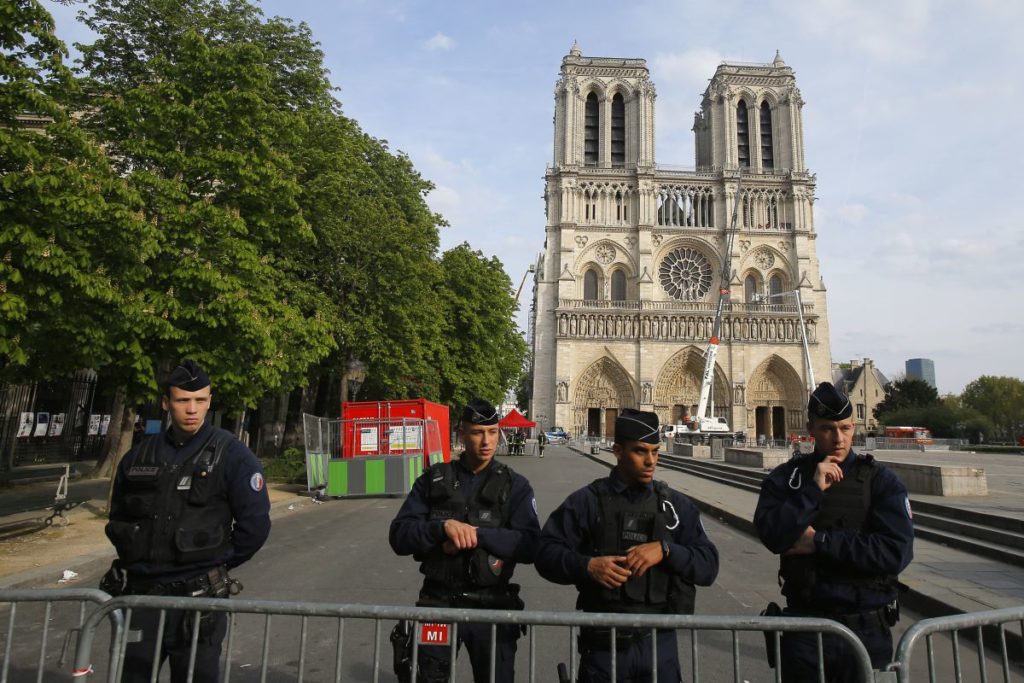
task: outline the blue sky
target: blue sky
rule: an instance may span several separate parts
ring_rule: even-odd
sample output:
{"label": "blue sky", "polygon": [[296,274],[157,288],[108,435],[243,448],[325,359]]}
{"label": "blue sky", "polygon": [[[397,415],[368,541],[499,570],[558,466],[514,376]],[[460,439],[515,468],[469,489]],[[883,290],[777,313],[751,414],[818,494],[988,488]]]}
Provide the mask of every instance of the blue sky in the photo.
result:
{"label": "blue sky", "polygon": [[[409,154],[418,170],[437,186],[427,201],[452,224],[441,231],[443,248],[463,242],[501,258],[516,285],[541,250],[544,238],[543,174],[552,154],[553,89],[562,58],[576,39],[585,56],[645,57],[656,87],[656,158],[659,164],[693,165],[692,118],[708,80],[720,61],[770,62],[777,49],[795,72],[804,100],[806,163],[818,179],[815,213],[818,253],[828,293],[833,361],[870,357],[890,377],[902,372],[905,358],[933,358],[940,392],[957,392],[982,373],[1024,377],[1024,211],[1011,177],[1024,165],[1024,51],[1018,30],[1024,21],[1024,3],[987,0],[956,2],[846,0],[764,1],[523,2],[307,0],[265,0],[264,13],[307,22],[321,44],[344,111],[370,133]],[[89,39],[69,9],[50,3],[65,41]],[[528,308],[529,283],[520,300]]]}

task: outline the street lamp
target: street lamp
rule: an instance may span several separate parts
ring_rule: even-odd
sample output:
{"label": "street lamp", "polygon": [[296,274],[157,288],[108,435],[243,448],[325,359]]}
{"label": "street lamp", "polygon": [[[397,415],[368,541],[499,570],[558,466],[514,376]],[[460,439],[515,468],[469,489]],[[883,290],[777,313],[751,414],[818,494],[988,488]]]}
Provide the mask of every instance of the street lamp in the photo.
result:
{"label": "street lamp", "polygon": [[801,338],[807,372],[808,384],[808,392],[812,394],[816,386],[809,352],[806,323],[802,311],[802,302],[799,288],[794,290],[773,294],[760,296],[759,301],[767,301],[774,298],[779,298],[784,296],[795,295],[796,305],[801,331]]}
{"label": "street lamp", "polygon": [[359,391],[365,380],[366,374],[365,363],[354,357],[349,360],[347,371],[347,383],[348,395],[351,401],[355,401]]}

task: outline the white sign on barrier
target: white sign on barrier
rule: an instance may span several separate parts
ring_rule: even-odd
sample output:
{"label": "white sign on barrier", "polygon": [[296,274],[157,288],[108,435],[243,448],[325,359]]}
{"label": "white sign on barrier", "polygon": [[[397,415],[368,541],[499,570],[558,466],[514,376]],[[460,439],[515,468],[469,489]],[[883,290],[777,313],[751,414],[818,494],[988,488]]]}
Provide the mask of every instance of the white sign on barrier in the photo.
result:
{"label": "white sign on barrier", "polygon": [[376,427],[364,427],[360,429],[360,452],[376,452],[378,447],[378,436]]}
{"label": "white sign on barrier", "polygon": [[391,451],[402,450],[420,450],[422,447],[422,434],[420,425],[391,426],[388,431],[389,442]]}

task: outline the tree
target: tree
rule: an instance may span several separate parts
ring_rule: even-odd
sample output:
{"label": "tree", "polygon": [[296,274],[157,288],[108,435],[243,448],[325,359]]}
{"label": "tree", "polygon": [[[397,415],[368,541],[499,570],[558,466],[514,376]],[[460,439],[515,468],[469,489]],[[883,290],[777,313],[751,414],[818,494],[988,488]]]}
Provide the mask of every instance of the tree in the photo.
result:
{"label": "tree", "polygon": [[978,433],[991,433],[992,424],[989,419],[974,409],[961,405],[955,398],[925,405],[912,405],[891,412],[886,415],[886,423],[890,425],[910,425],[928,428],[935,438],[963,438],[976,442]]}
{"label": "tree", "polygon": [[518,307],[513,295],[511,280],[496,257],[488,258],[464,243],[445,252],[441,260],[444,282],[442,297],[445,303],[445,337],[443,353],[440,357],[442,400],[453,406],[461,406],[475,396],[498,404],[520,376],[526,353],[526,344],[515,325],[513,317]]}
{"label": "tree", "polygon": [[927,406],[939,403],[939,397],[936,389],[923,380],[908,378],[902,378],[889,383],[885,389],[885,397],[875,408],[873,412],[875,418],[884,423],[892,424],[886,415],[913,406]]}
{"label": "tree", "polygon": [[[136,293],[151,274],[146,261],[156,253],[158,236],[153,226],[139,218],[140,198],[114,171],[99,144],[78,126],[71,114],[77,83],[63,61],[67,49],[55,36],[52,16],[35,0],[20,0],[6,4],[0,24],[0,255],[0,365],[4,379],[28,381],[66,376],[81,368],[93,368],[117,363],[121,383],[137,391],[152,384],[152,371],[139,334],[160,334],[168,327]],[[24,114],[43,123],[41,131],[25,127]]]}
{"label": "tree", "polygon": [[1024,432],[1024,381],[1017,378],[1002,376],[986,376],[977,378],[966,386],[961,396],[963,403],[987,417],[992,421],[996,438],[1011,440]]}
{"label": "tree", "polygon": [[268,391],[287,389],[304,380],[307,370],[333,348],[326,323],[315,314],[324,303],[321,293],[295,274],[296,255],[315,246],[315,238],[299,207],[298,169],[283,148],[301,132],[303,121],[297,111],[329,101],[329,87],[320,61],[322,57],[305,30],[278,19],[264,20],[258,9],[244,1],[99,0],[79,16],[98,37],[93,43],[79,46],[91,93],[82,123],[100,138],[128,182],[143,198],[142,215],[159,236],[155,252],[143,258],[151,273],[140,295],[168,326],[140,341],[155,368],[187,355],[201,361],[217,379],[217,402],[226,409],[252,405]]}

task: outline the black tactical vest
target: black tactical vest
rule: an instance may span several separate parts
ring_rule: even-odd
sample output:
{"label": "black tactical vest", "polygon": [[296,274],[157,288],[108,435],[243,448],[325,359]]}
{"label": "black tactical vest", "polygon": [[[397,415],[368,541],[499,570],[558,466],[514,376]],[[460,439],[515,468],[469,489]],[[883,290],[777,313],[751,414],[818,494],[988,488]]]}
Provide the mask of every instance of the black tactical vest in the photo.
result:
{"label": "black tactical vest", "polygon": [[[879,470],[872,455],[859,455],[854,462],[850,475],[831,485],[824,495],[821,507],[811,526],[817,531],[826,531],[834,529],[857,530],[866,530],[866,522],[871,503],[872,481]],[[780,555],[780,576],[783,580],[784,594],[801,602],[809,602],[813,597],[813,589],[819,577],[830,583],[845,583],[883,589],[895,582],[895,578],[861,571],[847,562],[841,562],[817,553],[806,555]],[[818,461],[815,456],[802,456],[795,467],[804,481],[813,478]]]}
{"label": "black tactical vest", "polygon": [[[591,483],[589,488],[597,498],[597,518],[590,532],[591,556],[624,555],[632,546],[654,541],[666,541],[670,540],[669,529],[681,522],[668,500],[668,486],[662,481],[653,482],[655,494],[633,503],[614,491],[608,478],[602,478]],[[589,579],[581,586],[576,609],[593,612],[693,614],[695,601],[695,587],[661,565],[655,565],[641,577],[632,577],[617,589],[607,589]]]}
{"label": "black tactical vest", "polygon": [[204,442],[194,455],[176,464],[161,462],[158,455],[164,434],[151,436],[144,441],[137,456],[123,475],[120,490],[121,501],[106,527],[106,533],[116,549],[124,566],[140,563],[168,566],[199,564],[224,555],[231,545],[232,513],[224,491],[220,474],[223,453],[230,438],[219,429],[211,429]]}
{"label": "black tactical vest", "polygon": [[[500,528],[508,525],[510,514],[510,496],[513,470],[505,465],[495,462],[487,470],[486,479],[475,487],[474,495],[468,501],[464,496],[452,463],[437,463],[427,470],[430,519],[441,521],[451,519],[484,528]],[[514,570],[514,562],[493,556],[480,547],[452,555],[445,554],[441,548],[436,548],[424,556],[414,558],[421,561],[420,570],[427,579],[427,588],[433,592],[441,592],[442,586],[447,594],[480,589],[493,592],[502,592],[507,586]]]}

